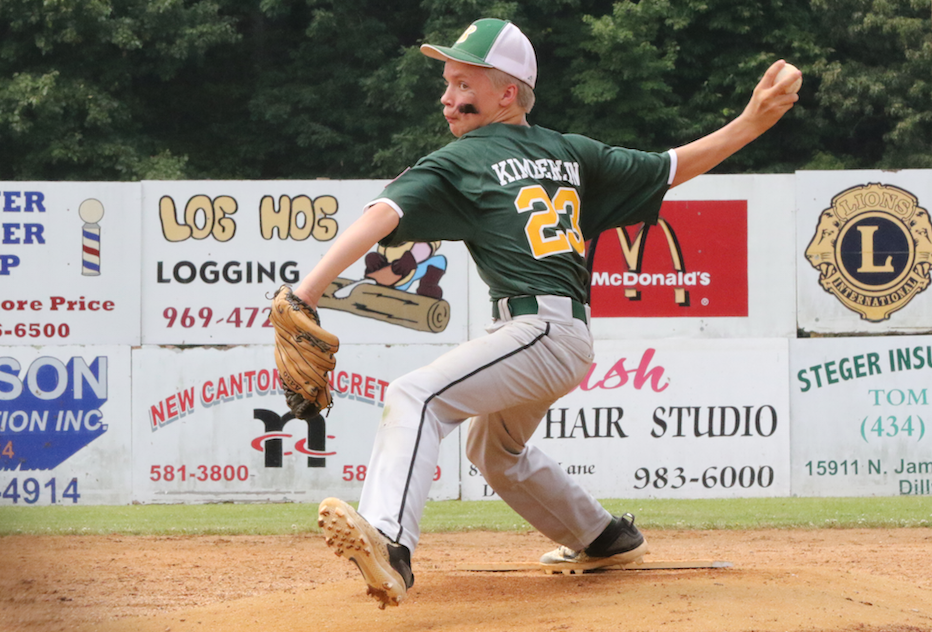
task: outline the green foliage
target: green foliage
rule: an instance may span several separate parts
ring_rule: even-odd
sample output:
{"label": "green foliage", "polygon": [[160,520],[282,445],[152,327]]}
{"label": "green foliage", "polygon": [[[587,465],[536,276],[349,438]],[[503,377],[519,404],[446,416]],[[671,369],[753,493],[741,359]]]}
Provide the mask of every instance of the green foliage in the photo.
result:
{"label": "green foliage", "polygon": [[421,42],[449,44],[477,17],[491,16],[514,20],[536,45],[540,72],[531,122],[562,131],[582,133],[613,144],[658,151],[683,144],[719,128],[741,112],[762,72],[781,57],[799,66],[806,75],[798,104],[775,128],[718,167],[720,172],[784,172],[805,168],[932,168],[932,6],[925,0],[540,0],[532,4],[491,0],[399,0],[395,2],[310,0],[3,0],[0,9],[0,179],[69,180],[173,178],[391,178],[426,153],[452,140],[441,113],[442,65],[418,53]]}
{"label": "green foliage", "polygon": [[[198,62],[211,47],[238,41],[230,22],[218,16],[215,2],[186,3],[182,0],[60,0],[51,3],[38,0],[3,0],[0,9],[0,178],[61,180],[92,179],[139,179],[157,164],[167,164],[170,148],[161,145],[156,135],[160,102],[142,98],[149,90],[157,92],[158,86],[175,78],[186,65]],[[178,175],[183,160],[167,173]]]}
{"label": "green foliage", "polygon": [[847,156],[846,164],[854,168],[932,168],[932,104],[932,5],[924,0],[814,0],[813,4],[829,49],[824,57],[815,61],[812,68],[820,83],[817,100],[826,125],[837,132],[829,136],[826,149],[836,155]]}

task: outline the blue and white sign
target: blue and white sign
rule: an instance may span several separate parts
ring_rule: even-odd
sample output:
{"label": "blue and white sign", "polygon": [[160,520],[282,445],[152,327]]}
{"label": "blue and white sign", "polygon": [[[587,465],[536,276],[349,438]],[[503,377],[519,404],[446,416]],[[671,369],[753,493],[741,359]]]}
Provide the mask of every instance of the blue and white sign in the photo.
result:
{"label": "blue and white sign", "polygon": [[0,185],[0,345],[140,344],[140,183],[78,183],[8,182]]}
{"label": "blue and white sign", "polygon": [[131,484],[128,469],[131,460],[130,439],[130,352],[128,347],[0,347],[0,504],[105,504],[129,502]]}

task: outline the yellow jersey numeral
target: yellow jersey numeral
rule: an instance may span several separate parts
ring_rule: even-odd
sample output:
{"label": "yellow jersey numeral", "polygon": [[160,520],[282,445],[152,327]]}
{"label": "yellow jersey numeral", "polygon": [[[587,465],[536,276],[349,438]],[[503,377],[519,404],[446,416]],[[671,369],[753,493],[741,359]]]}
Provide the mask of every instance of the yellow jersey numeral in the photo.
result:
{"label": "yellow jersey numeral", "polygon": [[[531,213],[524,230],[533,255],[537,259],[574,251],[583,257],[585,247],[584,240],[578,224],[581,202],[577,191],[573,188],[563,187],[559,188],[552,200],[541,185],[535,185],[522,188],[515,200],[515,205],[519,213]],[[560,215],[570,214],[571,228],[566,231],[558,228]],[[544,208],[535,210],[535,202],[540,203]],[[549,230],[553,233],[549,236],[544,233]]]}

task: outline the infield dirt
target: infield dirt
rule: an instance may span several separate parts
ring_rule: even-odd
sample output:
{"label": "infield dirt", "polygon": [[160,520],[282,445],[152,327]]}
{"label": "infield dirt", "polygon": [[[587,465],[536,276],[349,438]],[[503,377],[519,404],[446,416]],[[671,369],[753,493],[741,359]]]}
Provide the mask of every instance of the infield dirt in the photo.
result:
{"label": "infield dirt", "polygon": [[666,630],[680,632],[795,631],[932,632],[932,528],[874,530],[645,531],[652,551],[647,560],[717,559],[735,563],[729,569],[621,571],[566,576],[527,571],[500,573],[460,571],[457,567],[471,562],[532,562],[553,545],[537,533],[514,534],[479,532],[425,535],[414,557],[416,583],[401,607],[382,610],[368,597],[356,568],[329,552],[319,535],[156,537],[108,536],[0,537],[0,631],[130,632],[274,632],[315,630],[416,632],[421,630],[538,632],[643,631]]}

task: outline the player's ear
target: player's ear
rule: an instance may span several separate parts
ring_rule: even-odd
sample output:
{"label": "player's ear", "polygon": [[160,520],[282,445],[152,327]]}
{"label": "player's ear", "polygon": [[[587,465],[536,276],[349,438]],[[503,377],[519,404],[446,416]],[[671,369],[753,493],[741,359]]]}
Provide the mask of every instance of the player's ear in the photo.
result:
{"label": "player's ear", "polygon": [[513,83],[509,83],[504,87],[500,101],[500,104],[504,107],[509,106],[517,100],[518,96],[518,86]]}

